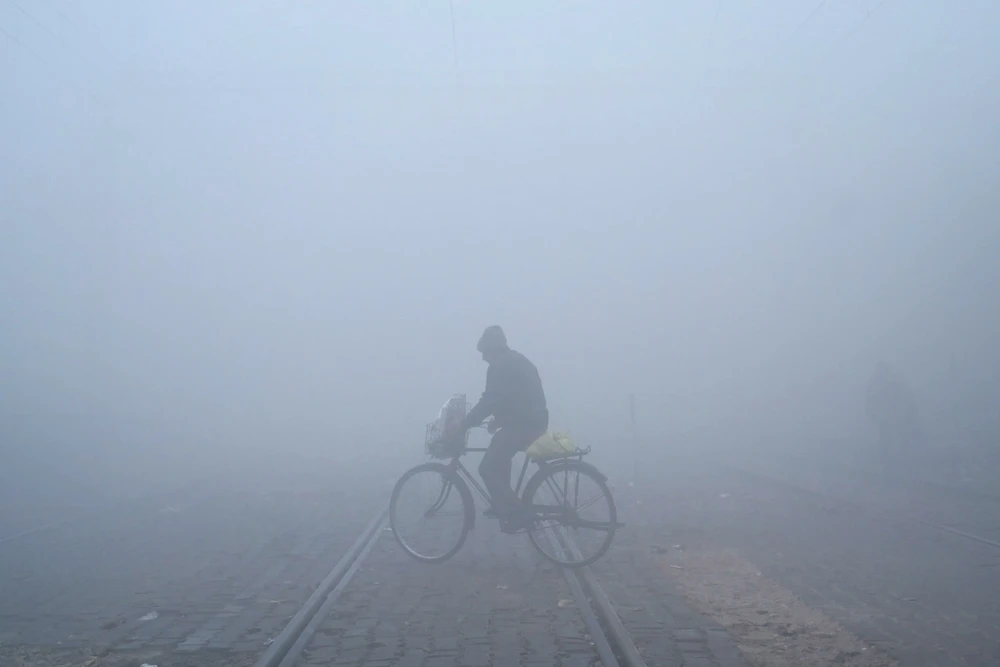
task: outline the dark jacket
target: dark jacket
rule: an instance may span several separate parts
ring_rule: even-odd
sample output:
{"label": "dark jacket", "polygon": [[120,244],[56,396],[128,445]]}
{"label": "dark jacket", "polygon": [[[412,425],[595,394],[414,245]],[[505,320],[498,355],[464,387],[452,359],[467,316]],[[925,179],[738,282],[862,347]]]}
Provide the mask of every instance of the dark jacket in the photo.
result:
{"label": "dark jacket", "polygon": [[540,377],[535,365],[523,355],[513,350],[506,350],[488,366],[485,390],[480,400],[467,415],[465,425],[471,427],[478,425],[491,415],[495,417],[497,427],[545,431],[548,427],[548,410]]}

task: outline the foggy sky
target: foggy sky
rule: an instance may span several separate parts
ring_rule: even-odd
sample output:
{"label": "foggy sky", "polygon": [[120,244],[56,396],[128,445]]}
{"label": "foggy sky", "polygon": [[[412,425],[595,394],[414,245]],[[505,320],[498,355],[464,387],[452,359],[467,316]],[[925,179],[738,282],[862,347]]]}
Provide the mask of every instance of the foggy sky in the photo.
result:
{"label": "foggy sky", "polygon": [[0,9],[0,197],[0,403],[8,452],[75,452],[74,456],[207,459],[240,451],[261,455],[330,449],[420,454],[424,425],[454,390],[478,398],[486,371],[474,348],[482,328],[496,323],[541,369],[556,426],[612,455],[626,431],[628,393],[636,393],[642,434],[649,447],[862,437],[862,388],[877,360],[888,360],[909,378],[930,428],[942,444],[997,423],[999,169],[998,3],[836,1],[814,3],[656,2],[454,2],[455,43],[448,2],[142,2],[26,0]]}

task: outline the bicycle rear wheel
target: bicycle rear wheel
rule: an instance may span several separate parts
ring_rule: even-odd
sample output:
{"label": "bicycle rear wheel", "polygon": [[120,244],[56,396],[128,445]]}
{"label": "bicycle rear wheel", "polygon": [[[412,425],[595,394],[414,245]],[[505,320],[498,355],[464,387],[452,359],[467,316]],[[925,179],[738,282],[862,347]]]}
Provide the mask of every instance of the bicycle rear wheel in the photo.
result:
{"label": "bicycle rear wheel", "polygon": [[420,561],[430,563],[443,562],[458,552],[463,545],[474,522],[474,503],[468,486],[453,469],[443,464],[430,462],[416,467],[404,473],[395,486],[391,495],[389,511],[390,526],[397,541],[407,554]]}
{"label": "bicycle rear wheel", "polygon": [[605,477],[592,465],[577,461],[567,461],[544,466],[528,481],[522,499],[531,506],[536,516],[536,525],[528,532],[531,542],[541,555],[555,564],[567,567],[581,567],[593,563],[605,554],[612,542],[618,525],[616,507]]}

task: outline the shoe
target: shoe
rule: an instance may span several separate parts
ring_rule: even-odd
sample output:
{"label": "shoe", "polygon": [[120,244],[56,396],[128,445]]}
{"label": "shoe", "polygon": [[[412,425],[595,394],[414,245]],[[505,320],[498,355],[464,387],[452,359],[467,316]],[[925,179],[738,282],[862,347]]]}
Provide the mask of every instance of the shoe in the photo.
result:
{"label": "shoe", "polygon": [[509,534],[516,534],[520,532],[523,528],[519,523],[511,521],[502,522],[500,529],[502,533]]}
{"label": "shoe", "polygon": [[525,511],[524,512],[518,511],[513,516],[509,517],[501,522],[501,531],[510,534],[529,530],[534,528],[535,518],[532,513]]}
{"label": "shoe", "polygon": [[497,518],[497,512],[492,508],[488,508],[482,512],[482,516],[489,518]]}

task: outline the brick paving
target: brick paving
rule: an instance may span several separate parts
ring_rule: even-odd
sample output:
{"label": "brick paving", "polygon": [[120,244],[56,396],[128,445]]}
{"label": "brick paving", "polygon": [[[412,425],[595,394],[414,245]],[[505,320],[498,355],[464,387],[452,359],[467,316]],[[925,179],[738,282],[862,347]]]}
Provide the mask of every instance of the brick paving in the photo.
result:
{"label": "brick paving", "polygon": [[[368,491],[348,493],[341,484],[300,483],[292,476],[266,484],[221,482],[214,490],[203,488],[175,498],[158,498],[156,503],[138,501],[63,527],[0,543],[0,643],[6,646],[97,647],[123,652],[147,649],[192,654],[199,651],[259,652],[284,625],[360,533],[385,498],[384,479],[367,483]],[[350,488],[364,487],[362,480],[354,479]]]}
{"label": "brick paving", "polygon": [[[113,651],[101,664],[131,664],[132,657],[152,655],[159,665],[248,665],[286,623],[357,536],[388,494],[398,470],[388,475],[371,475],[365,492],[344,493],[337,484],[303,483],[293,477],[263,486],[246,481],[199,488],[179,496],[117,507],[115,511],[0,544],[0,657],[19,647],[72,651],[78,646],[84,656]],[[446,665],[596,665],[600,662],[561,572],[534,552],[526,537],[501,535],[495,522],[481,517],[463,550],[448,563],[427,566],[405,556],[387,531],[312,641],[302,662],[315,665],[442,667]],[[688,607],[638,546],[629,527],[595,571],[650,665],[740,667],[744,664],[723,631]],[[86,660],[52,659],[50,664],[86,664]]]}
{"label": "brick paving", "polygon": [[713,620],[689,606],[671,580],[664,575],[650,540],[654,533],[634,503],[635,498],[626,486],[615,491],[620,519],[628,525],[617,537],[607,556],[592,566],[602,588],[610,599],[624,625],[630,632],[637,648],[649,666],[666,665],[673,667],[749,667],[747,662],[725,629]]}
{"label": "brick paving", "polygon": [[858,464],[846,465],[824,459],[818,462],[802,456],[763,460],[742,458],[738,462],[741,468],[755,470],[790,481],[797,485],[838,499],[872,508],[891,511],[917,519],[938,523],[1000,543],[1000,491],[994,489],[991,494],[981,488],[949,484],[921,479],[918,475],[929,476],[925,470],[911,473],[905,468],[884,472],[880,469]]}
{"label": "brick paving", "polygon": [[390,667],[507,666],[523,665],[579,667],[600,664],[561,573],[535,553],[526,537],[500,534],[496,522],[480,517],[462,552],[443,564],[423,564],[406,556],[386,531],[311,643],[304,658],[308,666],[348,665],[360,667]]}
{"label": "brick paving", "polygon": [[[1000,577],[1000,550],[948,535],[904,517],[894,503],[878,499],[892,493],[892,489],[855,494],[851,501],[838,495],[823,497],[801,493],[786,485],[712,465],[678,461],[642,485],[652,535],[658,528],[662,545],[701,546],[735,548],[765,574],[790,589],[805,602],[843,623],[861,638],[881,648],[909,667],[950,665],[968,667],[1000,664]],[[799,482],[792,471],[775,466],[769,472],[791,483]],[[934,500],[925,496],[925,506]],[[803,472],[801,480],[811,479]]]}
{"label": "brick paving", "polygon": [[[474,531],[460,553],[446,563],[435,565],[422,564],[405,555],[387,531],[312,641],[303,659],[307,665],[357,665],[361,667],[414,667],[540,665],[596,665],[601,664],[561,572],[538,555],[525,537],[500,534],[496,522],[479,517]],[[647,552],[643,538],[626,530],[594,571],[648,664],[682,667],[747,667],[743,657],[722,628],[687,605]]]}

